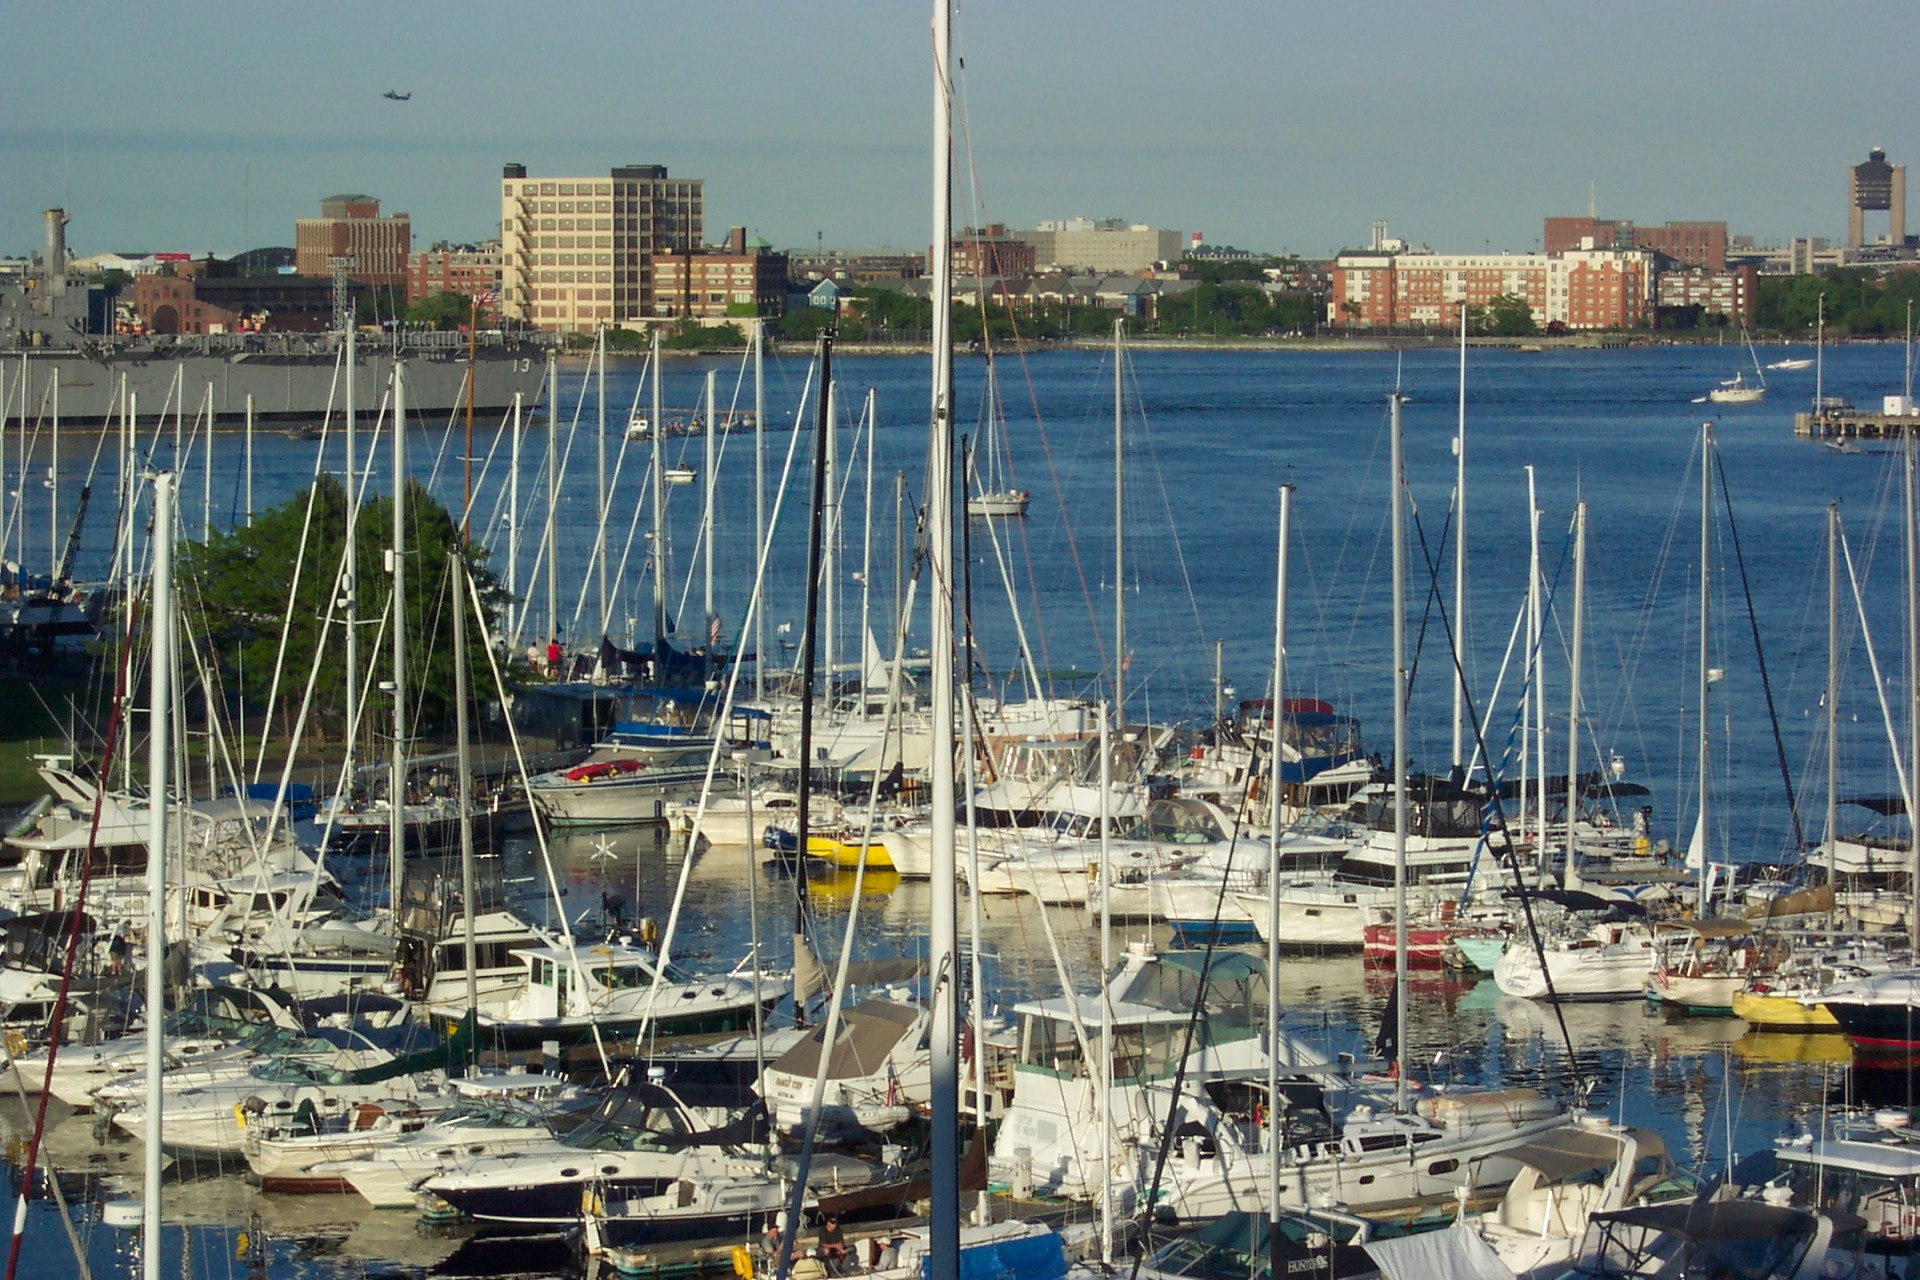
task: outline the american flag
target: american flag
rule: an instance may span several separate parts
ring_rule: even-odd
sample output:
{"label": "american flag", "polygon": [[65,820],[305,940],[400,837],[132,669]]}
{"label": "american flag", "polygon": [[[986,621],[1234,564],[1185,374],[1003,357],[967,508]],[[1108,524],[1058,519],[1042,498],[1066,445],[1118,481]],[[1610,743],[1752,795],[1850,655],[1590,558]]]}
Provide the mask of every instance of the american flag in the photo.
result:
{"label": "american flag", "polygon": [[499,299],[498,291],[493,289],[484,289],[475,293],[472,297],[473,304],[478,308],[490,307],[496,304]]}

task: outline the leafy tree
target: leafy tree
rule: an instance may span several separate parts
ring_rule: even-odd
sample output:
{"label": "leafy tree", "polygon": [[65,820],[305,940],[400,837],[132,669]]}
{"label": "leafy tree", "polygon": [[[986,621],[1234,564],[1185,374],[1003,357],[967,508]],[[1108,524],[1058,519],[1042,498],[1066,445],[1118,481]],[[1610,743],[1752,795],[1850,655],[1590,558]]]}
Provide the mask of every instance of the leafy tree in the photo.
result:
{"label": "leafy tree", "polygon": [[[284,625],[289,629],[280,697],[293,706],[316,660],[320,664],[314,687],[317,722],[337,736],[345,730],[345,674],[340,612],[327,624],[328,603],[337,598],[345,544],[346,496],[339,479],[324,473],[313,483],[311,521],[305,492],[256,517],[253,525],[215,534],[206,542],[181,547],[182,608],[190,633],[204,637],[208,650],[224,667],[220,678],[255,705],[267,695]],[[434,733],[450,726],[453,712],[452,618],[450,587],[448,552],[462,544],[457,519],[415,480],[407,481],[408,542],[405,607],[408,633],[407,683],[417,708],[417,732]],[[392,603],[391,578],[381,569],[391,540],[392,502],[390,495],[365,503],[356,519],[355,536],[359,581],[355,611],[362,620],[380,615]],[[487,551],[469,544],[463,553],[484,606],[493,615],[507,602],[506,593],[486,567]],[[470,659],[483,674],[485,634],[468,618]],[[391,701],[384,711],[374,704],[363,711],[363,724],[391,723]],[[307,543],[296,596],[288,597],[295,562],[300,559],[303,528]],[[372,654],[363,645],[361,659],[384,668],[386,653]],[[488,687],[476,677],[473,689]]]}
{"label": "leafy tree", "polygon": [[472,317],[472,302],[468,296],[457,293],[449,292],[429,296],[409,305],[404,313],[407,324],[441,331],[451,331],[466,328]]}
{"label": "leafy tree", "polygon": [[714,326],[704,326],[690,318],[683,318],[663,335],[662,347],[671,350],[703,350],[744,348],[747,344],[747,336],[738,325],[730,323]]}
{"label": "leafy tree", "polygon": [[1538,332],[1531,308],[1524,298],[1515,294],[1502,294],[1490,298],[1485,307],[1469,307],[1469,328],[1475,332],[1492,336],[1530,336]]}

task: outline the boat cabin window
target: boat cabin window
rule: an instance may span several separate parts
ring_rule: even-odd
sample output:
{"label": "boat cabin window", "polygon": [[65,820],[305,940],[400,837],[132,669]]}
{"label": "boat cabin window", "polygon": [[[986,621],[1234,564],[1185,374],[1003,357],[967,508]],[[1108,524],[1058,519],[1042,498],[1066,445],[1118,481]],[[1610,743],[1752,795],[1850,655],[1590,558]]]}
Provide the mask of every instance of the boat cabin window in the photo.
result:
{"label": "boat cabin window", "polygon": [[[527,945],[530,938],[497,942],[476,942],[476,951],[480,969],[513,968],[517,963],[517,958],[511,953],[514,947]],[[444,943],[439,945],[437,965],[440,971],[464,971],[466,967],[466,950],[463,943]]]}

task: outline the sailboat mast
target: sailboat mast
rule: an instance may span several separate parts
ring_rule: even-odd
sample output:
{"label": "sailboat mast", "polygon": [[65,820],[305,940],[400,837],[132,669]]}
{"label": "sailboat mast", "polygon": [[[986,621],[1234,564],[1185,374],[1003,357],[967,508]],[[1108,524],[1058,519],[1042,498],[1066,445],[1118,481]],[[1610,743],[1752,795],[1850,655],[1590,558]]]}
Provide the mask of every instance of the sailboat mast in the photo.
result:
{"label": "sailboat mast", "polygon": [[1396,1024],[1395,1031],[1396,1107],[1402,1111],[1407,1107],[1409,1084],[1406,1059],[1408,991],[1407,910],[1407,858],[1408,824],[1407,771],[1407,710],[1406,619],[1405,615],[1406,557],[1403,486],[1404,466],[1401,395],[1396,391],[1390,398],[1392,579],[1393,583],[1392,624],[1394,675],[1394,792]]}
{"label": "sailboat mast", "polygon": [[958,1017],[955,806],[954,801],[954,671],[952,453],[951,79],[951,12],[949,0],[935,0],[934,48],[933,233],[931,433],[928,484],[928,562],[931,573],[931,794],[933,807],[929,963],[936,980],[930,1043],[931,1192],[930,1273],[941,1278],[959,1276]]}
{"label": "sailboat mast", "polygon": [[702,527],[703,565],[703,616],[707,629],[710,658],[718,643],[714,594],[714,541],[716,440],[715,399],[716,370],[710,369],[707,374],[705,390],[702,491],[703,497]]}
{"label": "sailboat mast", "polygon": [[[1910,729],[1910,760],[1908,777],[1913,780],[1910,795],[1920,794],[1920,745],[1920,673],[1920,526],[1916,526],[1916,515],[1920,510],[1920,495],[1916,491],[1917,460],[1913,435],[1907,434],[1905,450],[1905,500],[1904,523],[1907,569],[1907,633],[1909,664]],[[1920,955],[1920,869],[1916,869],[1913,879],[1913,902],[1910,907],[1910,943]],[[1908,816],[1910,851],[1920,857],[1920,815],[1915,814],[1910,803]]]}
{"label": "sailboat mast", "polygon": [[[866,447],[864,465],[864,507],[860,604],[860,627],[857,646],[861,656],[861,685],[864,690],[866,649],[871,631],[871,583],[873,540],[873,493],[875,438],[877,431],[877,390],[869,386],[866,399]],[[863,692],[861,699],[864,717],[866,700]]]}
{"label": "sailboat mast", "polygon": [[[1523,758],[1532,768],[1523,770],[1521,782],[1523,797],[1531,792],[1538,871],[1544,876],[1549,853],[1546,836],[1546,818],[1543,789],[1529,787],[1529,772],[1535,777],[1544,777],[1545,760],[1535,728],[1541,720],[1543,702],[1541,645],[1543,632],[1541,605],[1540,511],[1537,504],[1535,470],[1530,464],[1526,469],[1529,510],[1529,574],[1527,598],[1528,630],[1528,654],[1526,664],[1526,710],[1522,722]],[[1528,806],[1523,802],[1523,814]]]}
{"label": "sailboat mast", "polygon": [[1698,699],[1699,714],[1697,827],[1700,852],[1697,917],[1705,919],[1708,903],[1708,878],[1710,733],[1708,707],[1710,688],[1710,517],[1711,513],[1712,423],[1706,422],[1701,427],[1701,505],[1699,590]]}
{"label": "sailboat mast", "polygon": [[[765,338],[764,320],[755,319],[753,365],[754,373],[755,525],[755,563],[762,554],[766,540],[764,423],[765,419],[763,354]],[[763,587],[762,597],[754,609],[755,633],[754,646],[755,702],[765,701],[766,646],[765,629],[766,604]]]}
{"label": "sailboat mast", "polygon": [[353,766],[359,731],[359,670],[357,626],[357,527],[359,491],[356,483],[357,371],[357,323],[350,312],[345,312],[344,393],[344,430],[345,538],[342,601],[345,677],[346,759],[343,770],[352,786]]}
{"label": "sailboat mast", "polygon": [[543,542],[547,563],[547,637],[550,642],[557,640],[559,631],[557,530],[558,474],[558,410],[559,406],[557,354],[549,354],[550,394],[548,405],[548,426],[545,469],[547,480],[546,522]]}
{"label": "sailboat mast", "polygon": [[1114,608],[1115,643],[1113,662],[1115,724],[1123,730],[1126,724],[1125,707],[1126,653],[1125,646],[1124,479],[1123,456],[1123,380],[1125,317],[1117,317],[1114,322],[1114,417],[1113,434],[1114,510]]}
{"label": "sailboat mast", "polygon": [[148,1011],[145,1040],[147,1129],[144,1142],[143,1251],[143,1280],[159,1280],[161,1273],[162,1140],[164,1096],[165,964],[165,852],[168,847],[170,712],[173,672],[173,595],[172,574],[175,537],[175,475],[163,472],[154,478],[154,510],[152,648],[150,660],[148,792],[149,796],[145,998]]}
{"label": "sailboat mast", "polygon": [[[517,389],[514,394],[511,425],[508,508],[507,519],[508,549],[506,571],[509,615],[519,602],[518,575],[520,521],[519,487],[521,460],[523,393]],[[516,650],[519,637],[517,630],[512,639]]]}
{"label": "sailboat mast", "polygon": [[[1285,674],[1288,562],[1292,484],[1283,484],[1279,491],[1279,522],[1277,554],[1269,779],[1271,814],[1268,879],[1267,976],[1268,1077],[1267,1128],[1269,1227],[1270,1248],[1277,1254],[1281,1211],[1280,1178],[1280,1110],[1278,1102],[1281,1015],[1278,986],[1280,941],[1277,926],[1279,898],[1283,768],[1283,710],[1285,703]],[[1276,1268],[1272,1274],[1284,1274],[1284,1268]]]}
{"label": "sailboat mast", "polygon": [[[60,430],[60,400],[59,369],[57,363],[49,363],[52,419],[50,464],[48,474],[49,508],[49,579],[57,579],[59,572],[60,542],[58,523],[59,498]],[[177,450],[175,465],[179,465]]]}
{"label": "sailboat mast", "polygon": [[827,411],[823,429],[823,443],[825,451],[824,532],[819,570],[824,611],[823,640],[826,705],[831,715],[836,699],[835,684],[838,655],[836,641],[838,627],[837,598],[839,519],[837,449],[838,396],[837,383],[826,382]]}
{"label": "sailboat mast", "polygon": [[393,734],[389,787],[390,907],[397,922],[402,908],[406,844],[407,744],[406,623],[405,569],[406,555],[405,521],[406,517],[405,386],[404,364],[397,361],[393,364],[392,437],[393,480],[391,556],[392,592],[391,640],[392,644]]}
{"label": "sailboat mast", "polygon": [[1567,787],[1566,794],[1563,886],[1570,890],[1577,888],[1580,878],[1576,860],[1575,821],[1579,811],[1580,787],[1578,783],[1586,573],[1587,504],[1583,498],[1575,504],[1575,566],[1570,664]]}
{"label": "sailboat mast", "polygon": [[662,663],[666,644],[665,546],[663,456],[661,441],[663,430],[661,372],[661,335],[657,326],[653,329],[649,365],[651,380],[651,414],[649,434],[651,451],[652,548],[651,563],[653,578],[654,646],[653,650],[656,680],[663,676]]}
{"label": "sailboat mast", "polygon": [[[1827,558],[1828,594],[1828,657],[1825,696],[1827,751],[1825,834],[1827,883],[1830,895],[1836,892],[1838,778],[1837,717],[1839,628],[1838,620],[1839,598],[1838,565],[1839,512],[1837,503],[1830,503],[1827,514],[1828,536]],[[1834,925],[1835,900],[1830,896],[1828,914],[1829,929]]]}
{"label": "sailboat mast", "polygon": [[[1101,1261],[1110,1265],[1112,1260],[1113,1220],[1112,1216],[1113,1130],[1112,1099],[1115,1059],[1114,1014],[1111,990],[1112,965],[1111,942],[1111,833],[1112,742],[1110,718],[1105,707],[1100,709],[1099,879],[1100,885],[1100,1060],[1096,1071],[1099,1085],[1101,1185],[1098,1189],[1100,1215]],[[978,893],[969,894],[977,901]]]}
{"label": "sailboat mast", "polygon": [[597,402],[598,417],[596,437],[597,495],[596,535],[594,557],[598,572],[598,600],[601,637],[604,638],[609,627],[609,600],[606,537],[606,529],[609,497],[607,483],[606,458],[606,329],[604,325],[599,329],[596,354],[598,371]]}
{"label": "sailboat mast", "polygon": [[461,549],[448,551],[449,580],[452,593],[453,653],[455,672],[455,702],[458,823],[461,867],[462,905],[468,1017],[477,1021],[477,956],[474,919],[475,903],[472,816],[472,767],[468,699],[469,675],[467,661],[467,611],[466,568]]}
{"label": "sailboat mast", "polygon": [[245,524],[248,529],[253,526],[254,506],[254,435],[255,402],[253,393],[248,392],[245,401],[245,433],[244,442],[245,464],[244,490],[245,498]]}
{"label": "sailboat mast", "polygon": [[1468,308],[1463,300],[1460,306],[1460,334],[1457,429],[1454,444],[1456,467],[1454,514],[1454,672],[1452,711],[1452,765],[1457,772],[1465,762],[1466,662],[1465,646],[1467,601],[1466,474],[1466,393]]}

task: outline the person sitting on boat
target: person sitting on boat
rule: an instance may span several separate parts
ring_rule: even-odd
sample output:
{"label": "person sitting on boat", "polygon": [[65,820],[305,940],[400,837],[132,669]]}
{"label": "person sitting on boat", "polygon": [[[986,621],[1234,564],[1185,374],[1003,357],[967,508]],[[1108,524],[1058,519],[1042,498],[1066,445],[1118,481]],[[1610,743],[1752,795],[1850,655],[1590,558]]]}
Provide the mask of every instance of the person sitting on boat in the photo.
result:
{"label": "person sitting on boat", "polygon": [[819,1253],[831,1274],[839,1274],[848,1256],[848,1249],[837,1216],[831,1214],[824,1220],[819,1239]]}

